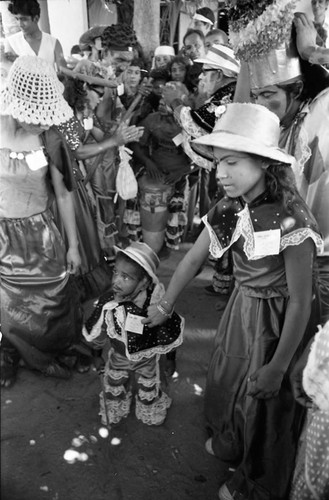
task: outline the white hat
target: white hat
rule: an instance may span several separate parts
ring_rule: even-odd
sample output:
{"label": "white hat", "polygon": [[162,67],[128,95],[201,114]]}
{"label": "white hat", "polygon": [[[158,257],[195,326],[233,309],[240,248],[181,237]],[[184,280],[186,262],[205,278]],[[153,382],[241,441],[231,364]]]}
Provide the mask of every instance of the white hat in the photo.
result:
{"label": "white hat", "polygon": [[121,252],[141,266],[147,273],[151,277],[154,284],[158,284],[159,282],[158,278],[156,275],[156,270],[160,262],[158,257],[154,251],[145,243],[139,242],[132,242],[129,246],[124,249],[119,248],[121,247],[114,246],[114,250],[117,252]]}
{"label": "white hat", "polygon": [[174,47],[166,45],[162,45],[160,46],[159,46],[155,49],[154,56],[166,55],[173,56],[174,58],[175,54]]}
{"label": "white hat", "polygon": [[232,49],[226,46],[219,44],[215,44],[209,48],[208,53],[202,58],[196,59],[194,62],[200,63],[208,65],[213,68],[222,70],[225,75],[230,76],[232,75],[237,76],[240,70],[240,65],[235,57]]}
{"label": "white hat", "polygon": [[68,121],[73,115],[73,111],[63,97],[64,86],[59,80],[53,66],[43,59],[36,56],[21,56],[16,59],[11,68],[6,81],[6,86],[1,93],[0,114],[5,115],[10,115],[16,120],[30,124],[52,126]]}
{"label": "white hat", "polygon": [[216,123],[212,133],[199,138],[192,141],[194,145],[194,149],[201,154],[209,158],[213,157],[212,147],[214,147],[257,155],[277,162],[289,165],[293,163],[294,158],[278,147],[280,131],[280,123],[278,117],[265,107],[260,105],[247,103],[232,103],[225,106],[223,105],[218,108],[222,113]]}
{"label": "white hat", "polygon": [[204,23],[207,23],[211,25],[214,25],[214,23],[208,18],[200,14],[196,13],[195,13],[193,17],[193,20],[200,21]]}

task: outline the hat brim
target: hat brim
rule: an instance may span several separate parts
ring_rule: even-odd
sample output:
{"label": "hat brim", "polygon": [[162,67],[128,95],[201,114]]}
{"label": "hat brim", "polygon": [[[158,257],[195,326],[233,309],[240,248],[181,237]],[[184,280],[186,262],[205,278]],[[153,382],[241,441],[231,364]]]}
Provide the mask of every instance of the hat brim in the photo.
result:
{"label": "hat brim", "polygon": [[116,254],[120,252],[124,254],[131,259],[140,265],[147,273],[151,278],[154,284],[158,284],[159,280],[157,276],[155,275],[150,266],[149,266],[143,261],[138,257],[140,256],[129,249],[130,248],[123,249],[115,245],[114,246],[113,248]]}
{"label": "hat brim", "polygon": [[91,28],[81,35],[80,39],[79,40],[79,46],[89,46],[92,41],[97,38],[102,36],[102,35],[104,31],[107,26],[103,25],[105,26],[96,26]]}
{"label": "hat brim", "polygon": [[210,160],[214,159],[213,149],[214,147],[233,151],[249,153],[263,157],[278,163],[282,163],[290,166],[294,162],[294,157],[288,154],[282,149],[270,146],[266,146],[253,141],[249,138],[222,131],[217,131],[212,133],[191,141],[191,146],[193,150],[202,156]]}

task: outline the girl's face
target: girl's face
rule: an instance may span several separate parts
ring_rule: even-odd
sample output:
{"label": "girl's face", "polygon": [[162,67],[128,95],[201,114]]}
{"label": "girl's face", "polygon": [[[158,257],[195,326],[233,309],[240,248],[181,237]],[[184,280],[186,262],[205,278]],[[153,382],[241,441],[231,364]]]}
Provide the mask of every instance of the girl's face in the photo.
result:
{"label": "girl's face", "polygon": [[140,67],[136,66],[130,66],[126,69],[125,74],[125,83],[129,86],[133,87],[137,87],[139,85],[141,78],[141,71]]}
{"label": "girl's face", "polygon": [[253,89],[251,93],[255,103],[262,105],[277,115],[280,120],[286,115],[288,105],[288,101],[286,92],[282,89],[275,85],[270,86],[259,89]]}
{"label": "girl's face", "polygon": [[46,125],[41,125],[32,124],[24,122],[19,122],[20,127],[24,129],[27,132],[33,135],[39,135],[50,128],[50,126]]}
{"label": "girl's face", "polygon": [[130,263],[123,259],[117,257],[113,271],[112,280],[112,288],[115,295],[116,299],[128,297],[143,288],[142,284],[143,285],[146,280],[140,278],[140,275],[137,270],[134,264]]}
{"label": "girl's face", "polygon": [[186,68],[184,64],[175,62],[175,63],[172,64],[171,70],[171,74],[172,80],[178,82],[182,82],[183,84],[186,74]]}
{"label": "girl's face", "polygon": [[236,152],[214,147],[214,153],[215,161],[217,165],[217,177],[224,189],[227,195],[231,198],[241,197],[248,203],[250,202],[265,191],[265,167],[262,159],[256,159],[245,153]]}
{"label": "girl's face", "polygon": [[93,42],[94,47],[99,51],[102,50],[102,41],[101,37],[98,37],[94,39]]}
{"label": "girl's face", "polygon": [[168,55],[158,55],[154,57],[155,64],[155,68],[165,67],[170,61],[172,58],[172,56]]}

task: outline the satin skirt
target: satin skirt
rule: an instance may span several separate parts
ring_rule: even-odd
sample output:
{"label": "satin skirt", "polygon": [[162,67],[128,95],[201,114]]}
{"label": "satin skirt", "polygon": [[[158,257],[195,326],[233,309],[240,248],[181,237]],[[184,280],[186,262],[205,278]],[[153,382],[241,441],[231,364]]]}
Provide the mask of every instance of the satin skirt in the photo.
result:
{"label": "satin skirt", "polygon": [[53,357],[67,349],[76,340],[81,321],[80,310],[75,287],[66,269],[66,250],[64,242],[54,222],[52,213],[48,210],[43,213],[26,218],[0,220],[0,258],[1,328],[5,345],[14,346],[29,366],[33,368],[41,369],[49,363]]}
{"label": "satin skirt", "polygon": [[231,493],[241,494],[241,498],[257,500],[284,500],[287,496],[290,482],[293,471],[298,440],[304,416],[303,408],[295,402],[287,373],[278,396],[269,400],[251,398],[248,394],[248,377],[261,367],[270,361],[279,341],[288,300],[284,289],[254,289],[235,286],[224,313],[215,340],[215,347],[209,367],[205,397],[205,411],[207,423],[213,433],[212,447],[224,470],[235,469],[231,479],[226,483]]}

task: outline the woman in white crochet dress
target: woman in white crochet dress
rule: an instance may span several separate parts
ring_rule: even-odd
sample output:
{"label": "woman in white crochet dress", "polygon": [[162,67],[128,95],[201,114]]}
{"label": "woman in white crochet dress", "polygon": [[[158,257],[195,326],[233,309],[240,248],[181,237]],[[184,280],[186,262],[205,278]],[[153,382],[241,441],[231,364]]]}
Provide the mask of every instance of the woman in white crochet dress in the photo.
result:
{"label": "woman in white crochet dress", "polygon": [[[69,274],[77,273],[81,262],[78,247],[74,211],[70,192],[75,188],[73,174],[67,171],[61,171],[48,161],[42,138],[43,131],[72,117],[72,111],[62,96],[63,86],[59,81],[52,66],[42,59],[34,56],[22,56],[15,61],[8,76],[6,87],[1,91],[0,114],[1,123],[0,162],[0,290],[2,340],[1,351],[1,385],[7,387],[15,383],[19,359],[23,359],[26,365],[47,375],[68,378],[71,372],[59,360],[61,353],[72,345],[76,337],[76,331],[79,324],[79,310]],[[55,224],[49,208],[55,195],[68,238],[67,249]]]}

